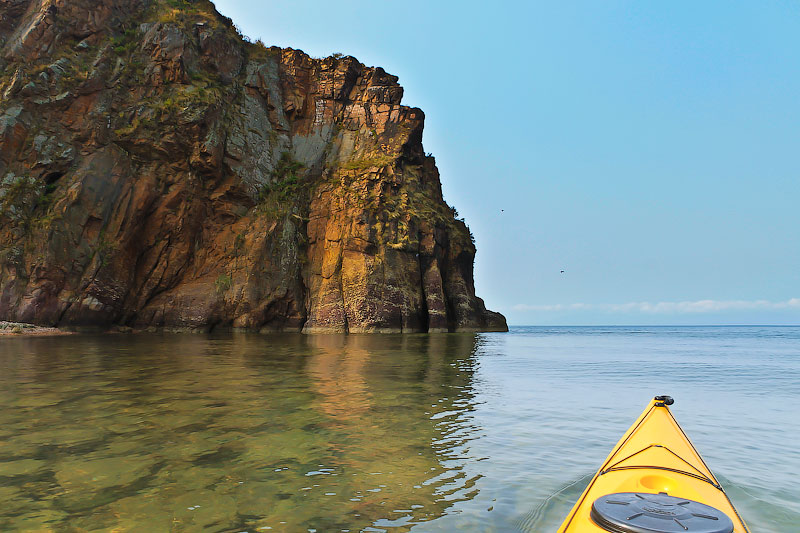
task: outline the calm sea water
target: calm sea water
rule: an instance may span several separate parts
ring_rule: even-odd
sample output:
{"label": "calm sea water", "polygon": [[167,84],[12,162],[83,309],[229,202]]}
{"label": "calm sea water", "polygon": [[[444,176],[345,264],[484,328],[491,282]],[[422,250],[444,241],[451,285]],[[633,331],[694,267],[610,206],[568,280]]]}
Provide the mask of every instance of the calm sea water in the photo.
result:
{"label": "calm sea water", "polygon": [[0,530],[65,531],[554,531],[611,448],[656,393],[676,397],[674,413],[755,533],[795,532],[800,526],[800,426],[800,327],[649,328],[522,328],[505,334],[391,336],[121,335],[0,339]]}

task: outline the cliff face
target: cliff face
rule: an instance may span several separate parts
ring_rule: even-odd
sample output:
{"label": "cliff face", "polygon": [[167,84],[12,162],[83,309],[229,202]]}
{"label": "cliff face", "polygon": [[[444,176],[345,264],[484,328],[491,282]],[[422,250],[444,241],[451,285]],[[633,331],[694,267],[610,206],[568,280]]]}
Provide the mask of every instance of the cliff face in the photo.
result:
{"label": "cliff face", "polygon": [[0,319],[50,325],[112,325],[211,328],[217,326],[319,332],[506,330],[505,318],[486,309],[473,290],[474,247],[469,230],[444,201],[434,159],[426,155],[422,145],[423,111],[400,105],[403,90],[396,77],[346,56],[314,59],[297,50],[272,48],[246,42],[210,2],[181,0],[0,0]]}

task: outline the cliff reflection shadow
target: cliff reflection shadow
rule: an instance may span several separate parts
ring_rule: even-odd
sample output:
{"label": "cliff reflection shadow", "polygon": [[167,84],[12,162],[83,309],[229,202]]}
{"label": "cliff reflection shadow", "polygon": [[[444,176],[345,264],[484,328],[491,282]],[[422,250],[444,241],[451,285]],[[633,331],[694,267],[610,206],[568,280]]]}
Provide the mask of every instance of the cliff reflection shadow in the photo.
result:
{"label": "cliff reflection shadow", "polygon": [[0,435],[0,530],[259,531],[326,531],[375,529],[401,531],[442,516],[455,502],[475,496],[476,475],[467,473],[470,441],[481,433],[473,420],[476,334],[370,336],[232,335],[228,336],[146,335],[122,338],[111,336],[13,340],[0,346]]}
{"label": "cliff reflection shadow", "polygon": [[[383,336],[318,336],[309,338],[311,352],[306,368],[316,396],[311,405],[321,416],[319,424],[326,437],[329,450],[328,473],[348,473],[332,484],[339,491],[351,495],[344,503],[349,509],[347,522],[399,531],[442,516],[455,502],[473,497],[477,476],[470,478],[462,466],[470,460],[468,442],[479,434],[480,428],[475,427],[471,415],[474,405],[472,385],[475,363],[476,334],[457,335]],[[310,527],[332,526],[325,518],[326,513],[321,513],[302,525]]]}

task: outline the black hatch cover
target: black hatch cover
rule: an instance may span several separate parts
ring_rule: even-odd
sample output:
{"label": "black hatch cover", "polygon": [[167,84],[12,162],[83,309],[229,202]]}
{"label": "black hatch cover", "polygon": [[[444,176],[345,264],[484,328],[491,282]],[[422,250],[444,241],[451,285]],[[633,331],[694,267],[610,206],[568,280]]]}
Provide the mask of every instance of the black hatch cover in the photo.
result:
{"label": "black hatch cover", "polygon": [[732,533],[734,528],[732,520],[724,513],[713,507],[691,500],[670,496],[665,493],[654,494],[648,493],[615,493],[603,496],[594,501],[591,511],[591,518],[597,525],[610,532],[617,533]]}

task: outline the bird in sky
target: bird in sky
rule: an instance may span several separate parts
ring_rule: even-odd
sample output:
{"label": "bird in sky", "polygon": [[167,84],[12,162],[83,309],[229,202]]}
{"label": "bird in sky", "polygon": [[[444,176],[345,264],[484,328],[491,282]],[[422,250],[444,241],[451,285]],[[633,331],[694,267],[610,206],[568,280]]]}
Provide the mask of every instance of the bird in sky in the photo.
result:
{"label": "bird in sky", "polygon": [[559,271],[563,274],[564,272],[565,274],[565,270],[564,270]]}

